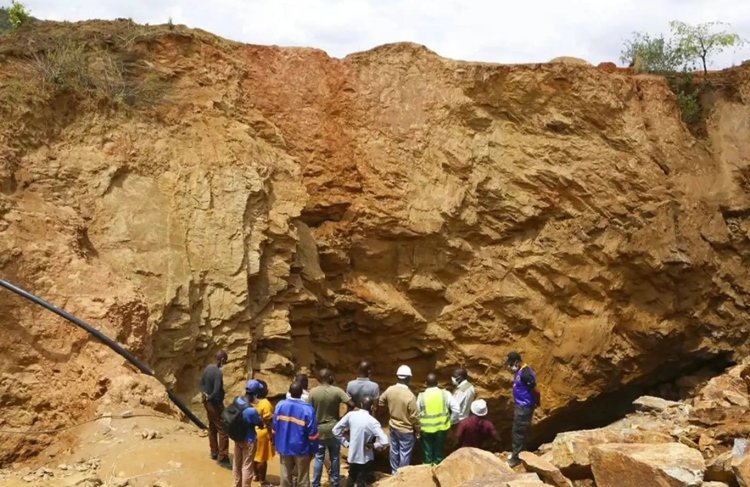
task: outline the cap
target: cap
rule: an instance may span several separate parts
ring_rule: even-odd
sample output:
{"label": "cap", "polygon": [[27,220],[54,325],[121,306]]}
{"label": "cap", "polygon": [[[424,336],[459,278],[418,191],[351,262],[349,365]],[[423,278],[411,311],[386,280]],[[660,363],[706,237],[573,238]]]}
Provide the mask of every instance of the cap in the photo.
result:
{"label": "cap", "polygon": [[409,366],[405,365],[401,365],[398,369],[396,375],[400,378],[410,377],[412,376],[412,372]]}
{"label": "cap", "polygon": [[518,361],[522,360],[521,356],[518,352],[514,351],[508,353],[506,363],[506,365],[510,365]]}
{"label": "cap", "polygon": [[470,407],[471,411],[474,415],[482,417],[487,415],[488,410],[487,409],[487,405],[485,400],[481,399],[472,402]]}
{"label": "cap", "polygon": [[246,383],[245,391],[249,393],[253,393],[262,390],[263,386],[262,385],[258,380],[252,379]]}

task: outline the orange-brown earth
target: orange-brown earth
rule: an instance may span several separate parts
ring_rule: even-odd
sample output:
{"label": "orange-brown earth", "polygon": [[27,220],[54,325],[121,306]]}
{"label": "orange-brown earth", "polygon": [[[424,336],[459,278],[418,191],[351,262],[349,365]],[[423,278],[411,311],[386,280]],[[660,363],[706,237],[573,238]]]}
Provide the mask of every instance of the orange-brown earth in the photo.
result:
{"label": "orange-brown earth", "polygon": [[[686,370],[747,353],[750,237],[750,66],[712,74],[704,90],[705,124],[698,139],[681,121],[676,99],[663,78],[565,63],[508,66],[453,61],[414,44],[392,44],[337,60],[318,50],[242,45],[183,28],[145,27],[126,22],[91,22],[77,24],[39,23],[0,37],[0,275],[56,303],[105,331],[154,367],[159,377],[188,400],[195,400],[198,373],[220,347],[230,351],[226,382],[233,392],[248,375],[269,379],[273,392],[283,391],[294,372],[329,365],[343,382],[363,356],[376,362],[376,379],[387,385],[400,362],[412,365],[417,383],[433,368],[445,378],[454,365],[465,365],[501,427],[510,409],[504,354],[519,349],[537,372],[545,402],[539,412],[549,431],[560,427],[554,419],[591,414],[590,400],[671,380]],[[0,301],[0,430],[46,429],[93,417],[110,391],[133,372],[115,355],[63,321],[4,292]],[[48,445],[52,437],[0,434],[0,460],[25,458]]]}

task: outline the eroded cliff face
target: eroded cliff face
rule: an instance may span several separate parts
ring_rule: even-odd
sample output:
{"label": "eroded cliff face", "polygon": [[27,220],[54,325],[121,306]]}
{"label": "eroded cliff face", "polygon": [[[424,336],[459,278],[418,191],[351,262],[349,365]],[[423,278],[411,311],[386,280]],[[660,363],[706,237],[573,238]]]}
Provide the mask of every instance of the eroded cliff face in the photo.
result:
{"label": "eroded cliff face", "polygon": [[[418,381],[433,368],[446,378],[452,366],[465,365],[499,422],[507,417],[509,377],[502,366],[506,352],[517,348],[537,372],[544,400],[541,416],[546,418],[628,384],[650,384],[671,378],[682,369],[723,354],[747,351],[750,236],[750,67],[715,74],[706,96],[708,137],[697,140],[680,121],[675,99],[662,78],[603,72],[588,66],[561,64],[503,66],[452,61],[412,44],[389,45],[338,60],[319,51],[231,44],[202,33],[141,28],[128,23],[88,23],[75,26],[45,24],[0,40],[0,275],[64,307],[121,341],[152,365],[160,377],[186,398],[195,397],[199,372],[220,347],[231,353],[226,375],[231,388],[251,374],[269,380],[273,393],[285,389],[294,371],[329,366],[344,380],[361,357],[375,360],[378,380],[387,384],[398,364],[409,363]],[[5,294],[0,302],[2,428],[15,429],[56,425],[91,414],[114,375],[127,373],[119,360],[70,326]],[[30,53],[62,39],[86,40],[87,49],[111,48],[137,28],[142,36],[127,37],[132,54],[169,82],[164,102],[144,108],[127,108],[65,92],[41,94],[29,65]],[[0,451],[7,460],[41,447],[23,438],[1,436]]]}

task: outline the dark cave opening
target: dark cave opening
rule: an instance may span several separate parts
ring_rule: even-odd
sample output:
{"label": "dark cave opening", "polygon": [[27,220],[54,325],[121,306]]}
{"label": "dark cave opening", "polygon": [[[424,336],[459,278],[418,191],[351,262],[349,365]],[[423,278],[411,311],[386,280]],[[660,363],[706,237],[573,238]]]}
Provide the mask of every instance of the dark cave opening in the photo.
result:
{"label": "dark cave opening", "polygon": [[560,433],[572,431],[605,427],[623,418],[634,411],[633,401],[642,396],[648,395],[670,400],[682,400],[688,398],[698,385],[703,384],[713,377],[720,375],[735,363],[731,351],[722,353],[705,353],[695,356],[688,362],[665,363],[650,374],[638,381],[613,391],[603,393],[588,400],[572,403],[558,411],[552,416],[534,425],[529,444],[530,449],[535,450],[541,445],[552,441]]}

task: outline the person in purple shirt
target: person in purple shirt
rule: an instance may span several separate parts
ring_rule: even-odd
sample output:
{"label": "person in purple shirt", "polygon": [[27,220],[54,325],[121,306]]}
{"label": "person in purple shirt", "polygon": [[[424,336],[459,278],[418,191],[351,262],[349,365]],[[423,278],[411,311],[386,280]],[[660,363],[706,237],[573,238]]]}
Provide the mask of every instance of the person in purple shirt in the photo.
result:
{"label": "person in purple shirt", "polygon": [[530,431],[534,411],[541,403],[541,395],[537,388],[536,378],[532,369],[522,361],[521,355],[515,351],[508,353],[506,365],[514,375],[512,392],[515,406],[512,430],[512,451],[508,463],[512,468],[520,463],[518,455],[525,448],[528,435]]}

